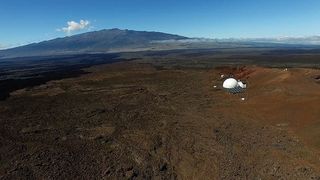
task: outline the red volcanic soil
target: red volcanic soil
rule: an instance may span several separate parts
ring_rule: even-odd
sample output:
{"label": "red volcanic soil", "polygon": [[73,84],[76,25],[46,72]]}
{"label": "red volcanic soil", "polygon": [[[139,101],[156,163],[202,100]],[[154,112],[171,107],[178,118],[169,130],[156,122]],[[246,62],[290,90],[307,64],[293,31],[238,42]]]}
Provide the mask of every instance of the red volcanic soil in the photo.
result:
{"label": "red volcanic soil", "polygon": [[279,127],[281,129],[286,129],[298,136],[304,139],[304,142],[320,150],[320,130],[319,132],[320,124],[319,120],[320,114],[320,110],[319,106],[320,98],[320,85],[317,79],[319,75],[320,71],[316,69],[297,69],[293,68],[289,69],[282,69],[260,68],[254,67],[256,68],[246,68],[242,69],[242,72],[235,71],[235,76],[240,77],[248,72],[250,77],[247,80],[249,88],[245,94],[247,101],[244,103],[234,103],[238,112],[251,112],[259,117],[257,120],[263,121],[271,125]]}
{"label": "red volcanic soil", "polygon": [[[32,178],[41,179],[192,179],[320,179],[320,143],[319,139],[320,133],[320,85],[317,79],[320,74],[319,70],[311,69],[281,69],[257,67],[253,66],[236,68],[230,67],[207,69],[157,69],[151,65],[132,62],[99,66],[88,69],[91,73],[80,77],[48,82],[47,84],[14,92],[10,98],[0,103],[0,177],[4,179]],[[248,87],[245,93],[233,95],[222,90],[221,74],[232,75],[248,82]]]}
{"label": "red volcanic soil", "polygon": [[255,70],[254,68],[248,68],[245,66],[231,67],[226,66],[222,67],[217,67],[216,69],[222,76],[222,74],[226,76],[227,77],[231,77],[231,76],[237,79],[245,80],[249,78],[250,76]]}

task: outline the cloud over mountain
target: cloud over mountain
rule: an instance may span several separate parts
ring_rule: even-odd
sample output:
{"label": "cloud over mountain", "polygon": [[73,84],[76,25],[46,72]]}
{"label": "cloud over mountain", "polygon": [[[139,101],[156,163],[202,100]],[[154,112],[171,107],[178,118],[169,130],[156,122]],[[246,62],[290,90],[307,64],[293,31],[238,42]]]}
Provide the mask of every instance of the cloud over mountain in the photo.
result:
{"label": "cloud over mountain", "polygon": [[72,33],[72,32],[81,30],[89,28],[90,22],[91,21],[85,20],[81,20],[78,22],[72,21],[68,21],[67,24],[67,26],[62,28],[58,29],[58,31],[62,31],[68,34]]}

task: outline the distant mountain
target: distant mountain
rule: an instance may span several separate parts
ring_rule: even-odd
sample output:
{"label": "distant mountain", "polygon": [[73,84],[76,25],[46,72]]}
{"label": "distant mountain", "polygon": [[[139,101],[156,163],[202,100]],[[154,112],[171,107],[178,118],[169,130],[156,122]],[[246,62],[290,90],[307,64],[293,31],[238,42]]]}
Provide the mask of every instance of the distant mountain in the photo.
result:
{"label": "distant mountain", "polygon": [[217,39],[195,38],[190,38],[182,36],[158,32],[139,31],[114,29],[108,29],[106,30],[95,31],[41,42],[4,50],[0,50],[0,58],[35,56],[62,55],[71,54],[94,53],[121,52],[133,51],[156,50],[188,49],[195,49],[247,47],[305,47],[320,48],[320,36],[300,37],[261,38],[237,38]]}
{"label": "distant mountain", "polygon": [[173,40],[178,40],[189,39],[186,37],[158,32],[137,31],[129,30],[111,29],[103,30],[85,33],[77,35],[45,41],[31,44],[10,49],[2,50],[0,52],[0,57],[13,57],[30,56],[47,55],[66,54],[89,53],[101,52],[124,51],[134,49],[141,49],[149,47],[151,43],[156,41]]}

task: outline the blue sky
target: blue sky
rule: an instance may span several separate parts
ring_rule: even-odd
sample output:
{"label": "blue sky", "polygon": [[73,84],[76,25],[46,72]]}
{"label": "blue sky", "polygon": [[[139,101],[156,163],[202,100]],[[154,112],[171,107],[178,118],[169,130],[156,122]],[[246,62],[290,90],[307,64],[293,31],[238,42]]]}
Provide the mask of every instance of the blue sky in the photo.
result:
{"label": "blue sky", "polygon": [[[2,1],[0,5],[0,48],[19,45],[83,32],[87,31],[114,28],[155,31],[167,32],[192,37],[223,38],[227,38],[231,37],[238,38],[300,36],[320,35],[320,0],[209,0],[205,1],[197,0],[185,0],[181,1],[167,0],[84,0],[10,0]],[[80,20],[84,20],[83,25],[75,24],[74,28],[67,30],[67,22],[74,21],[78,24]]]}

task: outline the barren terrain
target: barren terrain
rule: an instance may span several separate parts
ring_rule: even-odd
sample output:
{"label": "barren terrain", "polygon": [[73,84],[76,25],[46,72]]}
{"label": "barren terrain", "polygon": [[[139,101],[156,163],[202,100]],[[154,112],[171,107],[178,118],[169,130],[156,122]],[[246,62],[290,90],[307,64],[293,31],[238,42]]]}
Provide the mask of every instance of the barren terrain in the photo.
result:
{"label": "barren terrain", "polygon": [[[53,81],[31,88],[19,90],[12,93],[10,98],[0,102],[0,178],[5,179],[30,178],[45,179],[213,179],[320,179],[320,143],[319,139],[320,119],[320,92],[320,69],[290,68],[286,71],[282,68],[266,68],[255,66],[208,68],[158,68],[149,64],[132,61],[96,66],[85,70],[91,73],[74,78]],[[220,74],[232,74],[247,81],[248,89],[245,93],[236,95],[228,94],[221,89]],[[246,101],[240,101],[243,96]]]}

